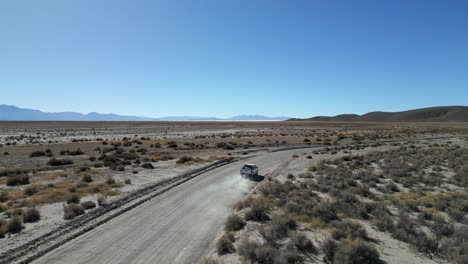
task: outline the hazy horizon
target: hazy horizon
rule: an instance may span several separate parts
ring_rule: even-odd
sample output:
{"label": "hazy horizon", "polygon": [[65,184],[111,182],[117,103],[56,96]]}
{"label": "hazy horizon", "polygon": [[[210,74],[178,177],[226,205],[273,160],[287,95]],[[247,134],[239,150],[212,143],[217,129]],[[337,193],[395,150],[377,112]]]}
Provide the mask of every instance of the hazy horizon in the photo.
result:
{"label": "hazy horizon", "polygon": [[41,1],[5,2],[0,4],[0,28],[2,35],[0,46],[0,61],[2,103],[49,112],[92,112],[154,117],[169,116],[213,116],[224,118],[242,114],[297,117],[328,116],[346,113],[362,114],[373,111],[397,111],[434,106],[463,105],[468,101],[468,33],[467,2],[417,1],[295,1],[286,3],[282,1],[138,1]]}

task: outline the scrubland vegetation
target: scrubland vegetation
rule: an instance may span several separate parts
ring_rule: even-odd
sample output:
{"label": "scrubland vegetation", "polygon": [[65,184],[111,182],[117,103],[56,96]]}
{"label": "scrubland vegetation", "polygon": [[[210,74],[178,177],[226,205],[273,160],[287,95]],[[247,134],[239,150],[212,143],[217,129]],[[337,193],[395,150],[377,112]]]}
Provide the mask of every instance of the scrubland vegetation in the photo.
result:
{"label": "scrubland vegetation", "polygon": [[219,254],[239,254],[245,262],[258,263],[303,263],[318,258],[327,263],[385,263],[376,245],[386,241],[379,241],[367,234],[369,229],[389,234],[392,238],[408,244],[414,251],[430,259],[453,263],[467,263],[468,255],[468,195],[467,190],[468,168],[466,164],[468,157],[468,149],[455,145],[447,144],[403,145],[392,150],[377,152],[367,155],[347,155],[341,158],[321,161],[307,168],[307,172],[296,176],[290,173],[283,181],[271,178],[260,184],[255,194],[235,204],[236,213],[229,218],[225,225],[225,234],[219,240],[217,245]]}
{"label": "scrubland vegetation", "polygon": [[[300,263],[318,259],[332,263],[380,263],[382,256],[369,232],[369,226],[409,245],[415,250],[430,258],[462,263],[466,258],[467,197],[466,190],[468,184],[467,149],[453,144],[405,144],[400,143],[427,137],[454,135],[464,129],[438,126],[398,125],[310,125],[301,122],[286,126],[281,123],[248,123],[232,124],[206,123],[188,126],[184,124],[164,124],[152,125],[91,124],[86,128],[68,127],[34,128],[35,124],[25,132],[24,128],[5,127],[0,134],[0,239],[6,239],[48,219],[42,206],[58,204],[60,221],[70,221],[98,207],[105,208],[112,202],[112,197],[128,190],[138,189],[150,177],[170,171],[182,172],[214,161],[245,157],[263,151],[315,146],[322,147],[303,156],[295,155],[294,160],[304,159],[313,164],[304,173],[287,172],[282,180],[271,177],[259,184],[256,194],[238,203],[234,214],[227,220],[223,235],[216,244],[216,251],[223,256],[238,254],[245,262],[268,263]],[[391,146],[393,150],[362,156],[352,154],[365,148]],[[317,161],[316,155],[328,155],[329,160]],[[253,228],[256,240],[247,235]],[[345,156],[336,160],[335,153]]]}

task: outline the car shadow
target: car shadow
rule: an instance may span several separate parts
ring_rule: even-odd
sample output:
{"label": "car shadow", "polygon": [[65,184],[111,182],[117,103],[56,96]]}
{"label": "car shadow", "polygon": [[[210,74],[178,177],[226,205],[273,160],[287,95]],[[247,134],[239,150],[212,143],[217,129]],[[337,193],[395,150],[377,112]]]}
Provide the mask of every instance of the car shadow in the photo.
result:
{"label": "car shadow", "polygon": [[248,179],[256,182],[260,182],[264,180],[265,178],[265,176],[259,175],[255,175],[257,176],[253,176],[247,177]]}

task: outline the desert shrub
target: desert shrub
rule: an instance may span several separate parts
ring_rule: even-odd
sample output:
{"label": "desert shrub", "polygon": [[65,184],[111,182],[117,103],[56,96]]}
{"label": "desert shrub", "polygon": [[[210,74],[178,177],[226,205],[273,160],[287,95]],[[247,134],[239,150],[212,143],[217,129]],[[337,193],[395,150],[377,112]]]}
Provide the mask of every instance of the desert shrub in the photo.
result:
{"label": "desert shrub", "polygon": [[188,163],[194,160],[193,159],[193,158],[188,156],[185,156],[181,157],[178,161],[177,159],[176,164],[183,164]]}
{"label": "desert shrub", "polygon": [[229,233],[224,233],[218,241],[217,240],[216,246],[218,254],[221,255],[227,254],[235,252],[235,249],[233,244],[234,240],[234,239],[233,235]]}
{"label": "desert shrub", "polygon": [[237,253],[245,260],[249,260],[252,261],[256,259],[256,254],[255,252],[258,247],[261,247],[261,245],[260,245],[255,242],[249,241],[246,237],[242,238],[238,245],[237,249]]}
{"label": "desert shrub", "polygon": [[426,253],[426,254],[437,253],[438,244],[436,240],[429,236],[424,233],[420,228],[406,213],[401,214],[396,226],[392,233],[393,237],[404,242],[406,242],[417,247],[418,251]]}
{"label": "desert shrub", "polygon": [[268,215],[268,211],[267,210],[263,205],[259,204],[255,204],[246,212],[245,217],[245,219],[249,221],[253,221],[262,222],[266,221],[270,219]]}
{"label": "desert shrub", "polygon": [[293,245],[288,244],[285,248],[281,250],[278,257],[276,258],[275,263],[278,264],[288,263],[299,264],[304,263],[304,258],[297,249],[295,249]]}
{"label": "desert shrub", "polygon": [[264,228],[262,232],[265,237],[266,238],[270,241],[275,241],[273,240],[281,239],[287,236],[289,231],[291,230],[295,230],[297,228],[297,224],[295,220],[288,215],[283,213],[280,214],[278,213],[274,214],[273,215],[271,221],[266,228]]}
{"label": "desert shrub", "polygon": [[418,240],[414,241],[416,242],[415,244],[418,250],[419,251],[424,253],[428,256],[432,257],[433,254],[437,254],[438,252],[439,245],[438,241],[434,238],[429,236],[424,233],[421,233]]}
{"label": "desert shrub", "polygon": [[7,178],[7,183],[6,181],[7,186],[14,186],[21,185],[25,185],[30,183],[30,180],[28,175],[12,175]]}
{"label": "desert shrub", "polygon": [[61,159],[51,158],[47,163],[47,165],[52,166],[58,166],[69,165],[73,164],[73,161],[69,159]]}
{"label": "desert shrub", "polygon": [[292,245],[296,247],[298,249],[303,252],[312,253],[316,253],[317,251],[316,247],[315,246],[309,238],[302,233],[294,232],[290,232],[289,236],[291,240]]}
{"label": "desert shrub", "polygon": [[446,210],[449,215],[454,221],[458,222],[462,222],[463,218],[464,220],[465,213],[457,208],[451,207]]}
{"label": "desert shrub", "polygon": [[126,178],[124,182],[126,182],[124,183],[128,185],[131,184],[131,179],[130,178]]}
{"label": "desert shrub", "polygon": [[0,169],[0,177],[15,175],[19,175],[28,172],[20,169]]}
{"label": "desert shrub", "polygon": [[8,201],[8,193],[5,191],[0,191],[0,203],[2,203]]}
{"label": "desert shrub", "polygon": [[314,216],[319,218],[326,223],[330,222],[334,220],[338,219],[337,212],[335,207],[333,203],[329,202],[322,202],[316,206],[312,212]]}
{"label": "desert shrub", "polygon": [[84,176],[83,174],[81,181],[82,179],[82,183],[83,182],[89,183],[94,181],[93,180],[91,176],[92,175],[86,174]]}
{"label": "desert shrub", "polygon": [[373,264],[384,263],[380,258],[379,252],[372,246],[368,244],[361,240],[357,239],[358,240],[347,240],[340,244],[337,251],[334,255],[334,259],[333,263],[340,264]]}
{"label": "desert shrub", "polygon": [[30,209],[26,209],[23,214],[23,222],[26,223],[30,223],[39,221],[41,217],[39,210],[36,208],[28,208]]}
{"label": "desert shrub", "polygon": [[436,236],[437,238],[441,238],[444,236],[449,237],[447,236],[452,236],[455,232],[455,228],[454,224],[450,223],[443,222],[439,221],[434,221],[434,223],[431,227],[431,229]]}
{"label": "desert shrub", "polygon": [[80,197],[77,195],[74,194],[72,195],[67,199],[67,203],[69,204],[76,203],[74,204],[79,204],[80,202]]}
{"label": "desert shrub", "polygon": [[74,218],[77,216],[84,214],[85,212],[84,208],[79,204],[73,203],[69,204],[64,204],[64,218],[65,220],[69,220]]}
{"label": "desert shrub", "polygon": [[321,249],[323,256],[324,254],[323,258],[324,262],[329,263],[333,263],[336,251],[338,250],[338,244],[335,240],[328,238],[321,242]]}
{"label": "desert shrub", "polygon": [[81,205],[85,210],[87,210],[92,209],[96,207],[96,203],[92,201],[84,201],[86,202],[82,202]]}
{"label": "desert shrub", "polygon": [[68,152],[68,155],[73,155],[71,156],[79,155],[83,155],[84,153],[80,148],[76,148],[78,149]]}
{"label": "desert shrub", "polygon": [[388,231],[392,232],[393,231],[395,226],[391,216],[389,212],[388,212],[382,208],[379,208],[373,212],[374,216],[373,222],[376,227],[381,231]]}
{"label": "desert shrub", "polygon": [[278,250],[269,244],[265,244],[261,245],[255,242],[250,241],[246,238],[242,238],[238,245],[237,249],[237,253],[241,256],[244,261],[250,263],[268,264],[281,263],[285,262],[281,262]]}
{"label": "desert shrub", "polygon": [[39,192],[39,189],[37,187],[33,186],[29,186],[25,188],[23,192],[24,192],[25,195],[30,196],[31,196]]}
{"label": "desert shrub", "polygon": [[4,220],[0,220],[0,238],[4,238],[5,237],[5,233],[4,228],[6,224],[6,221]]}
{"label": "desert shrub", "polygon": [[140,166],[143,168],[150,169],[154,169],[154,167],[151,163],[147,162],[148,163],[144,163]]}
{"label": "desert shrub", "polygon": [[24,228],[22,220],[20,215],[15,215],[7,222],[4,228],[4,231],[7,233],[11,233],[13,234],[21,232],[22,229]]}
{"label": "desert shrub", "polygon": [[178,146],[178,144],[174,141],[169,141],[168,143],[167,141],[167,146],[170,148],[177,148]]}
{"label": "desert shrub", "polygon": [[278,250],[272,246],[268,244],[255,248],[255,257],[254,261],[257,263],[261,264],[278,263],[279,257]]}
{"label": "desert shrub", "polygon": [[367,233],[364,227],[361,224],[347,220],[345,221],[336,221],[332,222],[332,226],[334,227],[332,234],[333,239],[338,240],[340,240],[344,238],[352,239],[356,239],[358,238],[362,239],[366,239],[368,238]]}
{"label": "desert shrub", "polygon": [[225,224],[225,228],[223,228],[227,231],[236,231],[241,229],[245,226],[246,222],[240,217],[237,215],[231,215],[227,220]]}
{"label": "desert shrub", "polygon": [[101,195],[99,196],[98,197],[97,202],[99,206],[103,206],[107,205],[107,200],[105,196]]}
{"label": "desert shrub", "polygon": [[395,192],[399,192],[399,189],[397,185],[393,182],[388,182],[390,183],[385,184],[385,188],[390,191]]}
{"label": "desert shrub", "polygon": [[115,180],[112,176],[108,176],[106,179],[106,183],[109,185],[113,185],[117,182]]}
{"label": "desert shrub", "polygon": [[233,208],[237,211],[239,211],[245,208],[251,207],[254,203],[254,199],[250,196],[246,198],[239,201],[234,204]]}
{"label": "desert shrub", "polygon": [[29,156],[30,157],[37,157],[46,156],[46,153],[43,151],[36,151],[32,152]]}

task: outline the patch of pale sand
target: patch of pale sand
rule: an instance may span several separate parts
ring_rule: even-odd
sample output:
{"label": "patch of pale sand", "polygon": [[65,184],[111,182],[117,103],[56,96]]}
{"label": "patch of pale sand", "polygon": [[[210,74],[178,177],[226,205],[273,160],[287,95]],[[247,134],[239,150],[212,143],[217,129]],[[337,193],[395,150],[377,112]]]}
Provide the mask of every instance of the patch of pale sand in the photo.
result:
{"label": "patch of pale sand", "polygon": [[118,181],[123,182],[127,179],[131,179],[131,184],[127,184],[119,190],[124,193],[137,190],[160,181],[171,178],[189,171],[203,167],[213,163],[214,162],[210,162],[196,163],[188,166],[184,165],[176,165],[175,160],[165,161],[153,162],[154,169],[144,169],[139,166],[135,169],[139,172],[133,175],[132,170],[121,172],[115,172],[112,176]]}
{"label": "patch of pale sand", "polygon": [[359,221],[365,228],[370,238],[374,239],[378,242],[375,245],[376,249],[380,252],[381,258],[383,260],[389,264],[434,264],[447,263],[447,260],[441,261],[442,260],[431,259],[423,254],[415,251],[411,248],[409,244],[403,242],[392,238],[390,233],[385,232],[381,232],[373,228],[368,222],[364,221]]}
{"label": "patch of pale sand", "polygon": [[23,231],[17,234],[12,235],[7,238],[0,239],[0,254],[1,254],[19,245],[27,242],[53,230],[61,224],[65,222],[63,219],[63,203],[54,203],[52,204],[43,205],[37,207],[41,215],[41,220],[35,223],[25,223],[24,225],[25,227]]}

